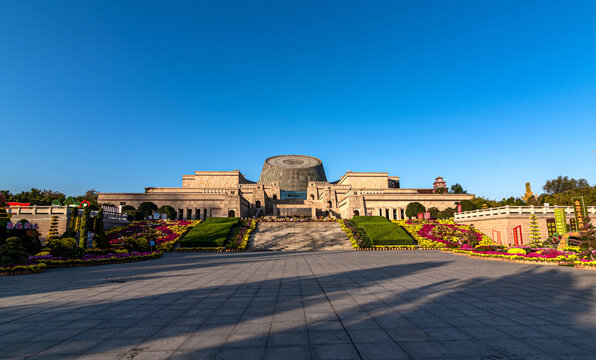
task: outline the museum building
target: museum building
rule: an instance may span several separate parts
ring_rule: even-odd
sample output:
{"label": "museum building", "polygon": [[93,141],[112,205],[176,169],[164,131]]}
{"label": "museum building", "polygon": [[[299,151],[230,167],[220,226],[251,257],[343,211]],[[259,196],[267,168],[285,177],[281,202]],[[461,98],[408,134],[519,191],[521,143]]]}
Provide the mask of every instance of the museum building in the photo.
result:
{"label": "museum building", "polygon": [[258,182],[247,180],[239,170],[227,171],[196,171],[191,175],[182,175],[182,187],[146,187],[144,193],[99,193],[99,202],[103,204],[130,205],[136,208],[143,202],[152,202],[159,207],[168,205],[176,209],[179,219],[203,219],[207,217],[216,217],[237,216],[242,217],[265,216],[329,216],[341,218],[350,218],[357,215],[378,215],[393,219],[404,219],[406,206],[412,202],[419,202],[427,208],[435,207],[441,210],[452,207],[463,200],[471,200],[474,194],[451,194],[444,192],[446,184],[441,177],[437,177],[432,188],[420,189],[400,189],[400,179],[385,172],[357,172],[347,171],[339,180],[331,182],[327,180],[322,162],[318,158],[302,155],[278,155],[265,160]]}

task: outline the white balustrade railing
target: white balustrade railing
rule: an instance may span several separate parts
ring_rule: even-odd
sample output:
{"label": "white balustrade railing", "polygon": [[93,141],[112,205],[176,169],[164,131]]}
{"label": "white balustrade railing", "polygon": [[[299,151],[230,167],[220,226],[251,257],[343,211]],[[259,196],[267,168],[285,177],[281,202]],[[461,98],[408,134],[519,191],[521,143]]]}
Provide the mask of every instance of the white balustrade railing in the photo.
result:
{"label": "white balustrade railing", "polygon": [[[455,214],[454,217],[455,220],[487,217],[505,215],[525,215],[529,216],[531,214],[546,214],[554,216],[554,210],[558,208],[564,208],[566,214],[573,214],[574,212],[573,207],[569,206],[505,206],[501,207],[484,209],[479,209]],[[596,206],[590,206],[586,208],[588,214],[596,215]]]}
{"label": "white balustrade railing", "polygon": [[[66,206],[37,206],[12,206],[7,208],[6,211],[9,213],[26,217],[26,215],[61,215],[68,216],[72,207]],[[123,221],[127,221],[127,214],[123,213],[118,213],[104,212],[104,220]],[[96,216],[98,212],[94,210],[90,212],[91,216]],[[78,209],[79,214],[83,214],[83,209]]]}

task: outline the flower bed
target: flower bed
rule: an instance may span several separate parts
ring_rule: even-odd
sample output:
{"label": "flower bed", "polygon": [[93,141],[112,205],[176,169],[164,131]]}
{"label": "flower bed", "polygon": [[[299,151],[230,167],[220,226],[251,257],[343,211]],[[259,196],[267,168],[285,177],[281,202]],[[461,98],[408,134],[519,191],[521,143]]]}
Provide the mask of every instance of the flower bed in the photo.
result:
{"label": "flower bed", "polygon": [[368,251],[373,250],[418,250],[418,246],[416,245],[373,245],[372,247],[362,248],[358,248],[355,250],[364,250]]}
{"label": "flower bed", "polygon": [[143,237],[150,241],[154,241],[160,251],[171,251],[182,237],[196,225],[200,223],[200,220],[155,220],[151,221],[136,221],[126,226],[112,228],[107,231],[106,235],[111,245],[122,245],[127,237]]}
{"label": "flower bed", "polygon": [[574,266],[577,268],[589,270],[596,270],[596,262],[595,260],[581,259],[583,260],[578,260],[574,262]]}
{"label": "flower bed", "polygon": [[457,248],[466,244],[493,244],[492,240],[485,235],[468,225],[456,224],[451,220],[393,220],[392,222],[403,227],[418,243],[419,247],[423,249]]}
{"label": "flower bed", "polygon": [[370,248],[371,244],[370,240],[364,230],[357,227],[355,223],[349,220],[345,219],[338,219],[336,220],[340,225],[341,229],[345,232],[353,247],[357,249],[362,248]]}
{"label": "flower bed", "polygon": [[337,221],[337,219],[326,217],[313,218],[311,217],[279,217],[277,218],[257,218],[256,220],[259,222],[315,222],[332,222]]}
{"label": "flower bed", "polygon": [[222,247],[180,247],[182,248],[177,248],[176,247],[175,252],[182,253],[203,252],[224,252],[226,248]]}
{"label": "flower bed", "polygon": [[16,265],[5,267],[0,266],[0,276],[21,275],[45,272],[47,265],[42,263],[30,263],[26,264]]}
{"label": "flower bed", "polygon": [[147,260],[154,259],[162,256],[162,252],[158,251],[140,253],[135,252],[124,254],[111,254],[101,255],[87,254],[80,258],[72,259],[64,259],[60,257],[56,257],[51,255],[37,256],[29,257],[29,261],[46,265],[50,268],[75,267],[123,263]]}

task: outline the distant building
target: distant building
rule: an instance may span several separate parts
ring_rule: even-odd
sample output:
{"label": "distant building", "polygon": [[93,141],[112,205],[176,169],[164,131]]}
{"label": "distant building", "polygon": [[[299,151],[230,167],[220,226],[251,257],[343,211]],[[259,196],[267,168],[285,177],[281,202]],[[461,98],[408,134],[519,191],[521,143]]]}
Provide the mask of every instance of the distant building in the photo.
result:
{"label": "distant building", "polygon": [[[393,219],[405,219],[405,209],[410,202],[419,202],[427,208],[434,207],[443,210],[465,199],[469,200],[473,198],[474,194],[460,194],[434,193],[435,187],[426,189],[400,189],[400,179],[385,172],[357,172],[347,171],[339,180],[331,182],[327,181],[322,162],[318,158],[301,155],[281,155],[266,159],[258,182],[249,181],[239,170],[227,171],[196,171],[191,175],[182,175],[182,187],[146,187],[144,193],[99,193],[99,202],[105,204],[138,206],[143,202],[152,202],[159,207],[167,205],[177,210],[179,219],[202,219],[208,217],[238,216],[242,217],[263,216],[329,216],[347,218],[357,215],[378,215]],[[440,185],[447,187],[441,177],[434,183]]]}
{"label": "distant building", "polygon": [[447,188],[446,182],[444,181],[442,177],[440,177],[440,176],[436,178],[434,183],[433,184],[433,192],[436,193],[441,193],[446,192]]}

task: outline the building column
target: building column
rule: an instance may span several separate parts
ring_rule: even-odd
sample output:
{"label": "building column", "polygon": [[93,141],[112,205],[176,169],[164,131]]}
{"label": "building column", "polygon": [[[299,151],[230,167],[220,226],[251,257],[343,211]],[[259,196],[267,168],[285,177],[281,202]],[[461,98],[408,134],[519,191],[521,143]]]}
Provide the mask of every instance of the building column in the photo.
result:
{"label": "building column", "polygon": [[394,208],[390,208],[389,211],[389,220],[394,220]]}

